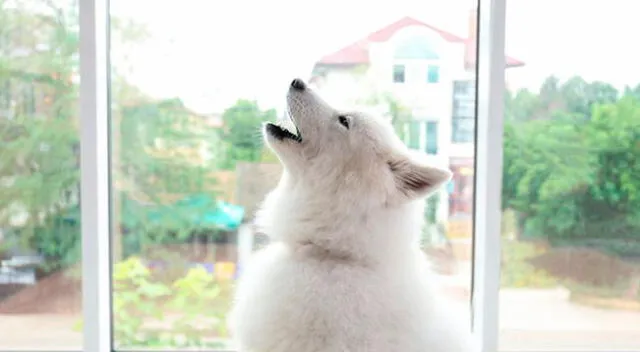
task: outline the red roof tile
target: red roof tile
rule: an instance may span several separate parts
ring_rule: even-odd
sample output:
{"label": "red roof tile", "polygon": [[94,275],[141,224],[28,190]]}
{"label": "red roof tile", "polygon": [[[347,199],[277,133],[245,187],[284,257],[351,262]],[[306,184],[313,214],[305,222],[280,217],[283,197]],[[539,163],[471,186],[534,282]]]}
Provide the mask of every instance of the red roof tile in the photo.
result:
{"label": "red roof tile", "polygon": [[399,30],[409,26],[420,26],[428,28],[440,34],[444,40],[451,42],[464,42],[465,39],[450,33],[441,30],[423,22],[410,17],[405,17],[371,34],[366,39],[371,42],[384,42],[388,40]]}
{"label": "red roof tile", "polygon": [[318,64],[340,65],[361,64],[369,63],[368,41],[364,40],[359,41],[330,54],[325,56],[318,61]]}
{"label": "red roof tile", "polygon": [[[399,30],[409,26],[420,26],[428,28],[436,32],[445,40],[452,43],[460,43],[464,45],[471,45],[475,46],[475,41],[460,37],[448,32],[444,31],[418,20],[410,17],[405,17],[377,31],[372,33],[366,37],[339,50],[321,58],[316,64],[323,65],[348,65],[365,64],[370,63],[368,46],[370,42],[377,43],[387,41]],[[520,66],[524,65],[524,62],[508,56],[507,55],[506,60],[508,67]],[[475,61],[475,57],[471,61],[467,61],[470,65]]]}
{"label": "red roof tile", "polygon": [[[475,38],[471,39],[467,39],[465,44],[467,47],[465,51],[465,66],[467,69],[474,68],[476,63],[476,42]],[[511,57],[507,55],[505,58],[505,63],[507,68],[512,67],[517,67],[524,66],[524,62],[515,58]]]}

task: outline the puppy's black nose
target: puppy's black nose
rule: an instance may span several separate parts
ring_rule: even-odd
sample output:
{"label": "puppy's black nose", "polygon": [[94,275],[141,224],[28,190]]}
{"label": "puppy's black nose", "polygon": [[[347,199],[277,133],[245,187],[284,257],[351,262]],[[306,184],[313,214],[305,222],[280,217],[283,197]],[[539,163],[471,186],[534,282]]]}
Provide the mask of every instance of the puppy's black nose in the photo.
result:
{"label": "puppy's black nose", "polygon": [[300,90],[304,90],[306,87],[306,85],[302,79],[296,78],[291,82],[291,86],[293,89]]}

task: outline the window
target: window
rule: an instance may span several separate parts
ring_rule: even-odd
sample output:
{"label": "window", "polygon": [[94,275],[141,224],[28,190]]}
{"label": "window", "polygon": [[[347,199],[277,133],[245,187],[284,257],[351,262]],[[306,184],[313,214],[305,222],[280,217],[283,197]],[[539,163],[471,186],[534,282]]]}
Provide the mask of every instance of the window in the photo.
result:
{"label": "window", "polygon": [[452,128],[452,143],[473,143],[475,132],[475,95],[471,93],[475,90],[469,87],[471,82],[454,82]]}
{"label": "window", "polygon": [[438,154],[438,122],[434,121],[426,121],[424,124],[425,128],[426,142],[426,147],[425,151],[429,154]]}
{"label": "window", "polygon": [[432,121],[415,120],[413,121],[409,121],[403,124],[402,129],[407,132],[403,133],[405,137],[404,141],[410,149],[422,150],[428,154],[438,154],[438,122]]}
{"label": "window", "polygon": [[439,38],[434,37],[429,33],[416,33],[406,34],[406,32],[400,32],[399,36],[396,40],[394,55],[394,59],[407,60],[434,60],[439,58],[437,45],[439,44]]}
{"label": "window", "polygon": [[468,98],[475,98],[475,81],[468,80],[466,81],[454,81],[454,96],[460,96]]}
{"label": "window", "polygon": [[404,83],[405,81],[405,66],[403,65],[394,65],[393,68],[393,82],[396,83]]}
{"label": "window", "polygon": [[462,116],[454,116],[452,120],[452,143],[471,143],[474,141],[475,129],[475,122],[472,117]]}
{"label": "window", "polygon": [[[499,345],[501,350],[556,351],[636,351],[640,350],[640,245],[640,204],[631,191],[640,184],[638,134],[631,131],[640,131],[640,77],[624,72],[633,72],[640,54],[617,40],[601,47],[603,55],[586,55],[593,45],[581,40],[569,44],[563,39],[578,32],[581,39],[597,35],[602,38],[617,36],[619,40],[632,39],[631,32],[619,32],[618,28],[640,28],[631,12],[637,7],[626,2],[612,3],[600,0],[587,3],[580,10],[582,17],[569,23],[559,18],[545,18],[544,25],[539,22],[541,13],[569,14],[573,10],[567,3],[557,7],[548,2],[527,3],[509,2],[507,19],[506,48],[527,47],[527,53],[554,53],[554,59],[537,61],[540,56],[531,54],[529,60],[538,67],[528,80],[519,81],[515,73],[521,61],[508,57],[506,75],[508,89],[504,103],[503,165],[502,262],[500,305],[501,316]],[[608,13],[596,29],[587,18],[597,16],[604,10]],[[598,69],[604,63],[610,67]]]}
{"label": "window", "polygon": [[413,149],[420,149],[421,143],[421,136],[420,129],[422,122],[420,121],[410,121],[412,122],[408,122],[409,130],[409,137],[408,146]]}
{"label": "window", "polygon": [[[375,49],[341,42],[346,37],[368,32],[359,44],[397,27],[399,23],[415,23],[424,19],[402,20],[383,26],[337,19],[329,28],[323,22],[337,10],[335,6],[318,7],[318,16],[273,12],[273,16],[246,16],[246,4],[193,2],[186,8],[178,1],[154,2],[154,11],[141,11],[134,1],[112,0],[57,1],[27,0],[1,2],[0,141],[0,350],[102,352],[148,350],[234,350],[224,326],[236,278],[243,276],[243,265],[265,235],[250,222],[265,194],[277,183],[281,167],[254,133],[258,126],[282,113],[282,94],[273,93],[273,86],[284,86],[292,76],[308,77],[315,65],[344,74],[353,62],[366,67]],[[480,351],[640,351],[639,197],[633,192],[640,184],[638,139],[640,78],[633,74],[640,54],[628,48],[639,24],[633,2],[606,3],[602,0],[581,4],[582,17],[573,16],[575,5],[547,1],[510,3],[505,25],[505,0],[483,0],[472,4],[478,7],[480,36],[476,50],[454,59],[460,72],[477,67],[477,81],[454,82],[453,97],[440,103],[452,104],[452,148],[437,147],[438,123],[409,124],[412,108],[388,99],[397,116],[392,120],[397,130],[407,129],[406,143],[446,159],[454,175],[452,185],[430,202],[421,243],[434,264],[436,290],[447,295],[469,320]],[[293,55],[261,55],[262,65],[255,66],[255,52],[286,52],[291,46],[290,28],[305,38],[322,38],[344,49],[315,59]],[[463,43],[475,42],[476,15],[464,1],[444,10],[437,36],[462,46],[459,36],[448,35],[446,15],[455,29],[462,20],[471,22]],[[602,42],[600,51],[616,58],[616,65],[604,65],[589,41],[566,39],[612,36],[622,40]],[[372,15],[411,11],[416,7],[387,0]],[[295,41],[300,52],[317,52],[317,41]],[[405,67],[397,64],[393,71],[392,82],[405,82]],[[527,59],[537,69],[526,77],[516,73],[524,63]],[[204,30],[218,47],[214,51],[198,41]],[[250,0],[260,14],[273,9],[270,3]],[[363,8],[344,9],[345,18],[356,18]],[[190,11],[187,20],[176,20],[175,11]],[[439,13],[441,5],[423,3],[431,13]],[[371,85],[390,86],[384,74]],[[253,83],[238,82],[237,71]],[[549,14],[540,31],[540,14]],[[269,26],[274,22],[288,22],[288,27]]]}
{"label": "window", "polygon": [[429,65],[427,71],[427,83],[438,83],[440,78],[439,79],[440,73],[440,67],[436,65]]}
{"label": "window", "polygon": [[[0,350],[22,351],[81,350],[83,346],[83,336],[77,328],[83,314],[82,269],[85,258],[82,254],[81,221],[82,214],[79,203],[81,183],[80,162],[80,136],[78,110],[78,87],[68,81],[79,66],[73,56],[78,54],[78,7],[74,2],[57,1],[54,8],[44,1],[1,1],[0,6],[0,55],[2,62],[0,72],[0,309]],[[47,96],[55,102],[55,109],[47,108],[40,98]],[[42,46],[43,41],[51,45]]]}
{"label": "window", "polygon": [[475,113],[475,104],[474,99],[476,98],[472,96],[468,99],[462,99],[462,98],[454,100],[454,105],[453,110],[455,115],[462,116],[473,117]]}
{"label": "window", "polygon": [[[153,12],[142,14],[126,0],[111,0],[112,16],[133,16],[133,25],[140,23],[151,38],[136,39],[121,32],[117,21],[112,21],[111,46],[112,70],[110,91],[123,93],[111,95],[111,167],[110,196],[112,207],[110,241],[112,254],[109,263],[113,278],[111,311],[113,344],[116,351],[156,348],[167,350],[191,347],[181,344],[182,335],[188,332],[193,344],[215,350],[233,348],[225,324],[234,293],[234,281],[242,276],[247,261],[257,244],[260,229],[251,225],[258,207],[266,195],[277,183],[282,169],[277,159],[255,134],[262,124],[284,114],[281,104],[285,91],[275,94],[270,84],[294,75],[307,77],[314,72],[292,72],[291,67],[320,67],[327,80],[320,93],[332,97],[347,96],[335,77],[350,80],[349,72],[358,75],[369,66],[365,63],[354,69],[340,64],[320,63],[302,57],[266,57],[263,64],[273,68],[273,73],[266,73],[247,59],[255,49],[238,49],[232,42],[269,43],[269,50],[288,50],[290,44],[272,25],[251,34],[244,29],[257,26],[256,19],[247,20],[241,7],[231,10],[226,6],[200,4],[202,15],[188,22],[202,25],[187,25],[169,37],[165,21],[156,20]],[[472,217],[452,219],[448,213],[448,200],[444,195],[430,202],[429,230],[423,237],[424,250],[439,258],[439,276],[445,278],[437,288],[451,297],[462,310],[468,313],[471,279]],[[393,107],[395,129],[406,131],[404,140],[410,148],[434,154],[439,152],[437,124],[410,116],[417,106],[404,106],[405,97],[385,97]],[[336,47],[349,44],[341,39],[350,24],[345,23],[329,30],[313,26],[301,17],[299,21],[304,36],[335,35]],[[202,52],[203,57],[194,57],[193,52],[203,48],[192,44],[204,28],[213,35],[211,40],[221,43],[221,50],[235,53],[229,58],[210,52]],[[392,65],[392,82],[407,83],[410,63],[398,61]],[[192,50],[173,50],[171,56],[153,55],[158,60],[152,70],[145,50],[167,50],[173,45]],[[255,84],[241,85],[232,71],[254,78]],[[160,292],[156,298],[141,297],[139,292],[151,288]],[[166,70],[175,61],[188,72],[173,73]],[[309,51],[318,50],[315,43],[306,40],[300,50]],[[389,82],[373,76],[371,86],[387,86]],[[454,255],[443,238],[455,236]],[[429,79],[437,82],[439,73],[435,65]],[[220,116],[218,124],[208,123],[206,116]],[[167,2],[163,8],[174,11],[178,3]],[[188,285],[201,286],[202,293],[190,291]],[[374,26],[360,29],[373,33],[382,29]],[[201,325],[184,325],[184,321],[201,320]],[[152,326],[162,326],[162,341]],[[200,83],[192,78],[204,76],[213,78]],[[210,13],[216,13],[219,21],[212,21]],[[166,42],[166,47],[156,48],[158,42]],[[160,81],[154,73],[165,72]],[[200,92],[214,92],[203,98]],[[135,275],[143,275],[143,285]],[[468,9],[459,13],[466,18]],[[148,305],[137,304],[143,298]],[[473,201],[469,193],[465,201]],[[426,78],[415,77],[418,83]],[[166,94],[156,93],[162,88]],[[375,55],[372,44],[370,55]]]}

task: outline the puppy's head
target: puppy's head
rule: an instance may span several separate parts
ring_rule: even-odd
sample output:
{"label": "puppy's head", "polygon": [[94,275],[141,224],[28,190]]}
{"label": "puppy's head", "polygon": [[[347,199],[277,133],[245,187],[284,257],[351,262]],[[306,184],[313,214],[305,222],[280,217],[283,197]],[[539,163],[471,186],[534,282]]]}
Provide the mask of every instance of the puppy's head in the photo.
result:
{"label": "puppy's head", "polygon": [[334,199],[355,202],[368,201],[370,206],[396,204],[427,196],[450,179],[450,171],[429,165],[423,161],[420,154],[412,154],[396,135],[390,123],[385,119],[360,112],[339,110],[329,105],[300,79],[295,79],[290,84],[287,96],[287,105],[290,121],[284,121],[277,124],[269,123],[264,126],[264,135],[267,143],[280,159],[292,183],[309,193],[330,196]]}

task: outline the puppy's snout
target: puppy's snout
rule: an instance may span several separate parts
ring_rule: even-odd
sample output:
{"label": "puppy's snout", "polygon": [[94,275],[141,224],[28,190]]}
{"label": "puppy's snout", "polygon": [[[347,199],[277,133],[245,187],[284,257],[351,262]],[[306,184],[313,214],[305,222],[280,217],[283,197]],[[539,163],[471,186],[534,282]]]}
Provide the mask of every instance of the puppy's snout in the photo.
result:
{"label": "puppy's snout", "polygon": [[296,78],[291,83],[291,88],[300,91],[305,90],[306,86],[306,85],[302,79]]}

